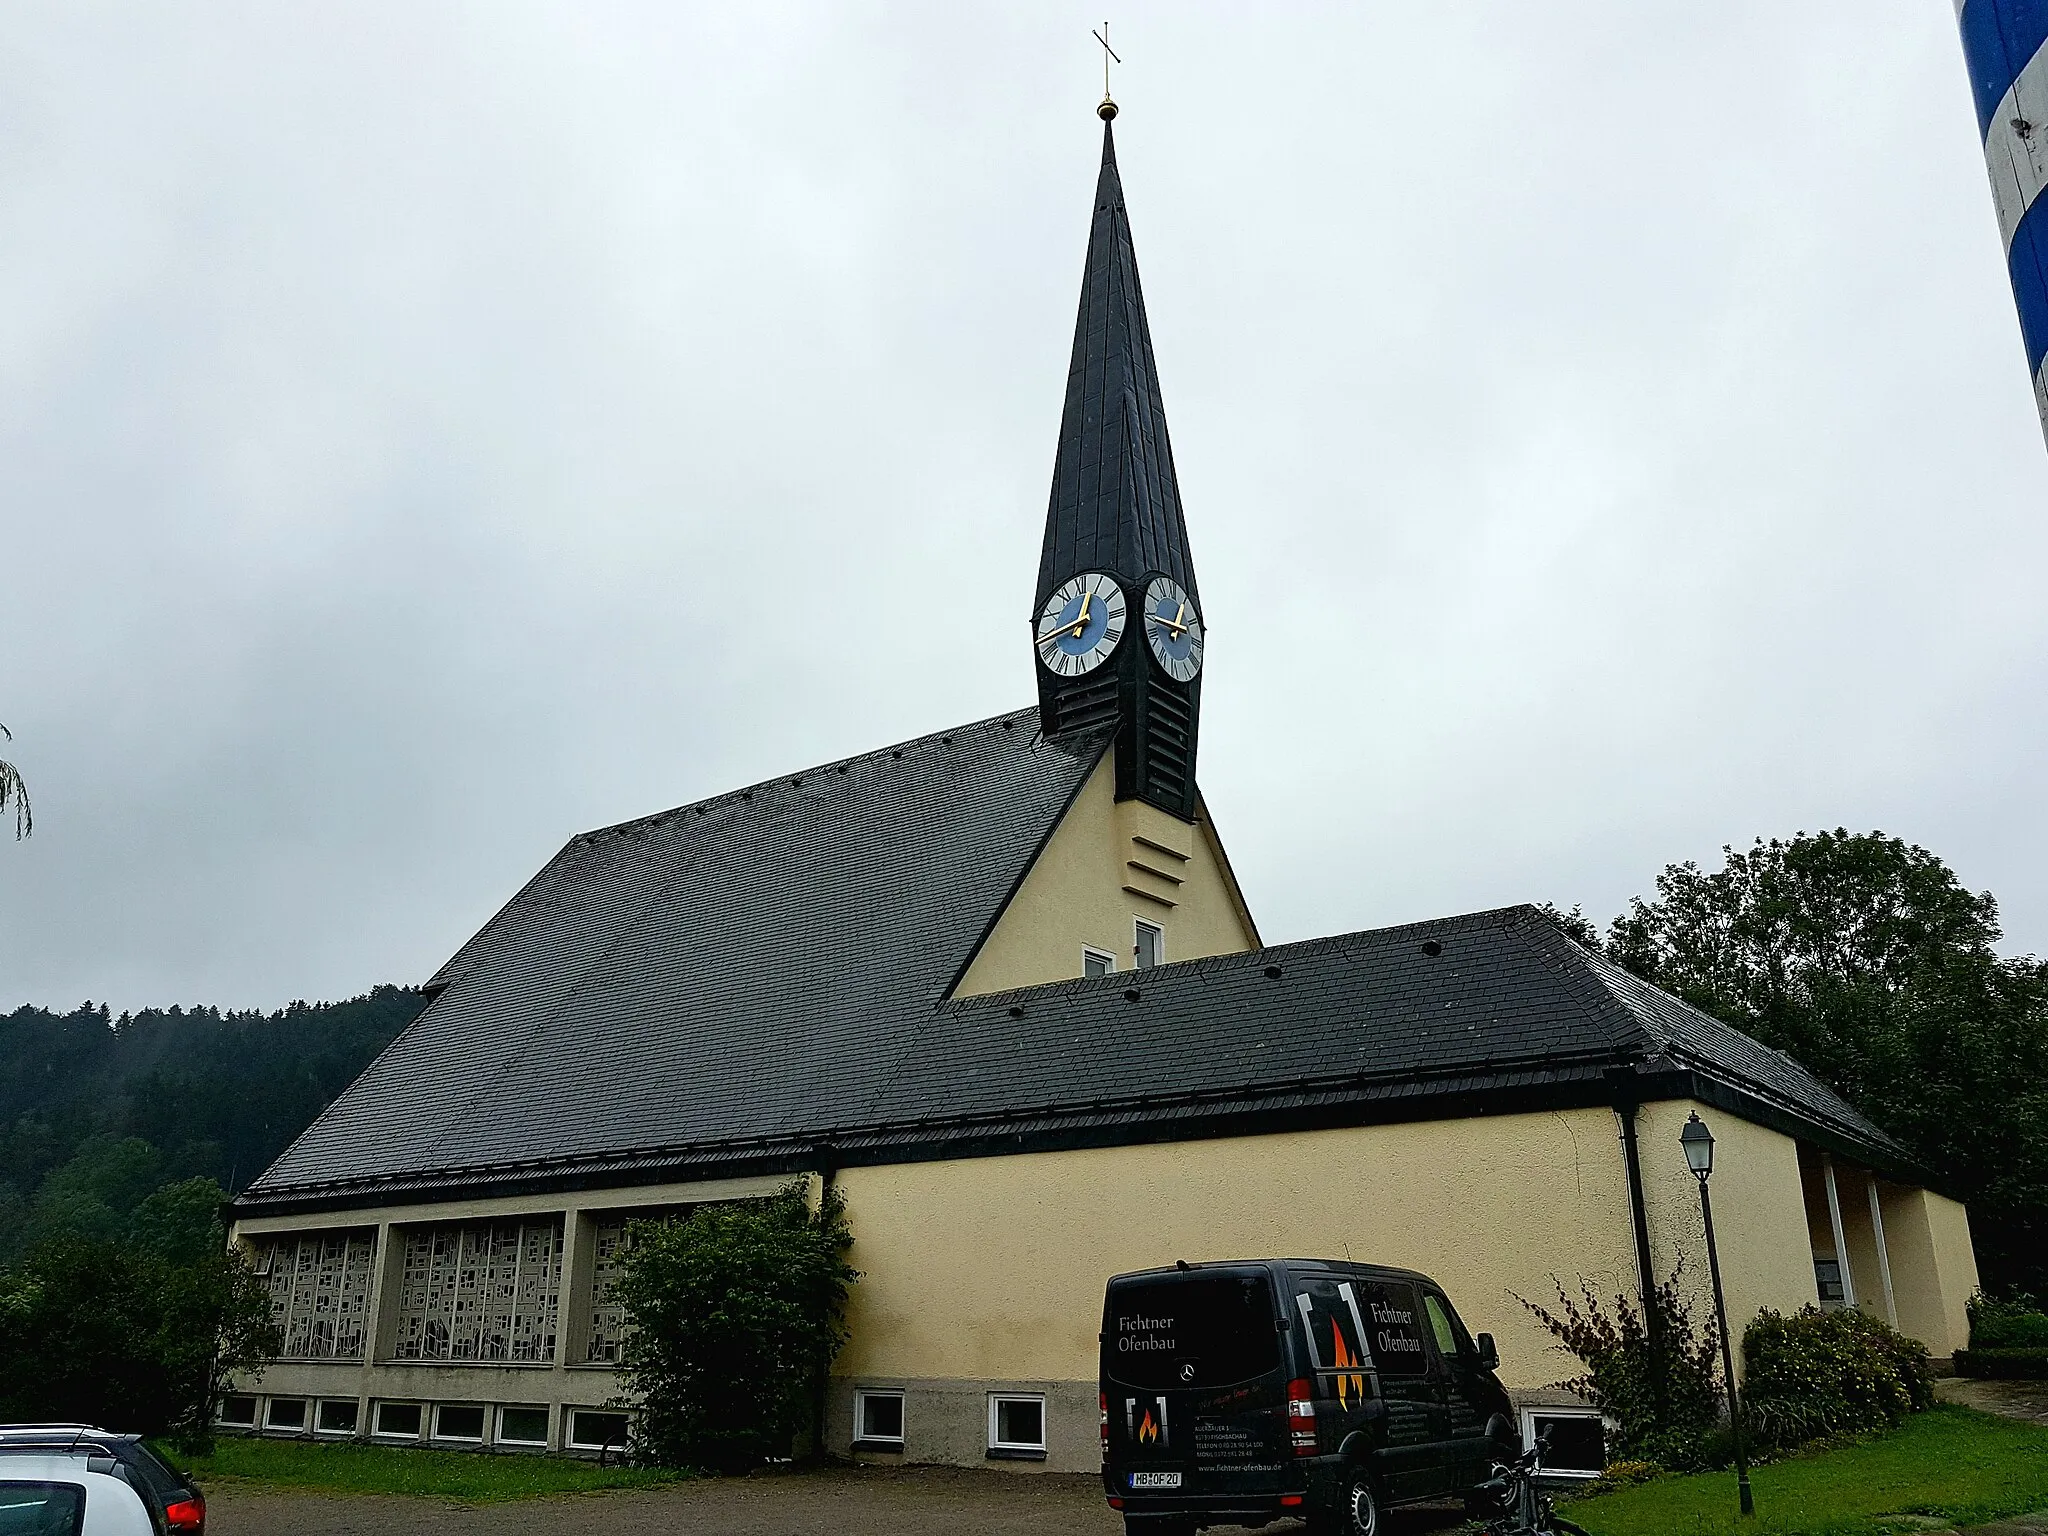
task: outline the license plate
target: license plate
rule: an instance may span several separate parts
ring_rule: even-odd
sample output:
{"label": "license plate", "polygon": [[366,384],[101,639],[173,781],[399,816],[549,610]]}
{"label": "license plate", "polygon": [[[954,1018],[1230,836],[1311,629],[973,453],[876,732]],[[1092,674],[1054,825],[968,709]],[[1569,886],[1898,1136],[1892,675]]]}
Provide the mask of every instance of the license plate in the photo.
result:
{"label": "license plate", "polygon": [[1177,1471],[1141,1471],[1130,1474],[1130,1486],[1133,1490],[1146,1489],[1178,1489],[1181,1485],[1181,1473]]}

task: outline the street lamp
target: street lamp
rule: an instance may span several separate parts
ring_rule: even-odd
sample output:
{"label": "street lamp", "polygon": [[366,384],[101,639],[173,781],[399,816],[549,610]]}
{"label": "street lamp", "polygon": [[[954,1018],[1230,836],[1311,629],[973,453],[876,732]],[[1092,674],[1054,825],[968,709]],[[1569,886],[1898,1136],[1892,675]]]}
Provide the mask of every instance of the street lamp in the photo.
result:
{"label": "street lamp", "polygon": [[1700,1194],[1717,1322],[1728,1392],[1741,1513],[1746,1516],[1754,1515],[1754,1502],[1746,1463],[1741,1412],[1732,1363],[1732,1352],[1724,1295],[1719,1267],[1708,1184],[1713,1169],[1714,1139],[1696,1112],[1691,1114],[1679,1137],[1687,1164],[1699,1184]]}

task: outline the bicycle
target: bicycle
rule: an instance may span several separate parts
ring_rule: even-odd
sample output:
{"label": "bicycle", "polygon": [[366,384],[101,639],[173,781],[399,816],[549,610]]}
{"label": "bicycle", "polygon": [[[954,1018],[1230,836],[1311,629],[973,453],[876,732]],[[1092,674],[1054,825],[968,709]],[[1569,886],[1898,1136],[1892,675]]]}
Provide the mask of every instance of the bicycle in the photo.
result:
{"label": "bicycle", "polygon": [[1536,1484],[1537,1465],[1548,1446],[1547,1433],[1535,1445],[1509,1463],[1494,1463],[1491,1479],[1474,1491],[1487,1497],[1501,1512],[1484,1528],[1485,1536],[1589,1536],[1581,1527],[1555,1514],[1552,1498]]}

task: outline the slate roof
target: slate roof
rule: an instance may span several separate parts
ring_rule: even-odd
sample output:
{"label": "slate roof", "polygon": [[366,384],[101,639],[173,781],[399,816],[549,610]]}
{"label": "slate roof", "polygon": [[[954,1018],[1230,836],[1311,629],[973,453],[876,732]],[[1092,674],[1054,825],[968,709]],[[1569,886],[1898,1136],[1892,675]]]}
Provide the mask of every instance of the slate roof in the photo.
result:
{"label": "slate roof", "polygon": [[1152,572],[1166,573],[1199,600],[1156,366],[1110,125],[1107,121],[1033,614],[1065,577],[1082,570],[1108,570],[1135,588]]}
{"label": "slate roof", "polygon": [[302,1184],[344,1185],[538,1160],[557,1163],[623,1147],[783,1136],[863,1117],[914,1025],[943,999],[1105,748],[1102,738],[1039,740],[1035,709],[987,720],[575,838],[428,983],[439,994],[409,1029],[250,1187],[249,1198]]}
{"label": "slate roof", "polygon": [[1717,1104],[1915,1182],[1926,1182],[1898,1145],[1797,1064],[1578,947],[1534,907],[1515,907],[949,1002],[946,996],[1103,749],[1040,740],[1027,710],[576,838],[436,976],[434,1003],[239,1201],[243,1211],[361,1205],[447,1193],[623,1183],[873,1162],[1684,1097]]}

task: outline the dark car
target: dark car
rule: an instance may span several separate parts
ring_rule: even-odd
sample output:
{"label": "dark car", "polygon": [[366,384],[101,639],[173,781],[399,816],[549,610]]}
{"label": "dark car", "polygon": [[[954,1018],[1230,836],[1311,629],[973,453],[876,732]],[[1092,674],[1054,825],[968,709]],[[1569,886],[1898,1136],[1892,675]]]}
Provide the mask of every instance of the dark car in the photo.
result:
{"label": "dark car", "polygon": [[91,1449],[115,1462],[114,1472],[137,1490],[159,1536],[204,1536],[206,1503],[197,1485],[138,1435],[108,1432],[91,1426],[38,1424],[34,1425],[0,1425],[0,1457],[17,1450],[29,1454],[47,1454],[54,1449]]}
{"label": "dark car", "polygon": [[1101,1334],[1100,1377],[1104,1486],[1132,1536],[1174,1536],[1211,1524],[1259,1525],[1283,1516],[1304,1516],[1321,1530],[1376,1536],[1388,1505],[1462,1494],[1472,1503],[1493,1462],[1513,1453],[1510,1400],[1494,1373],[1498,1360],[1490,1335],[1470,1336],[1441,1287],[1416,1272],[1336,1260],[1270,1259],[1184,1265],[1117,1276],[1108,1281]]}

